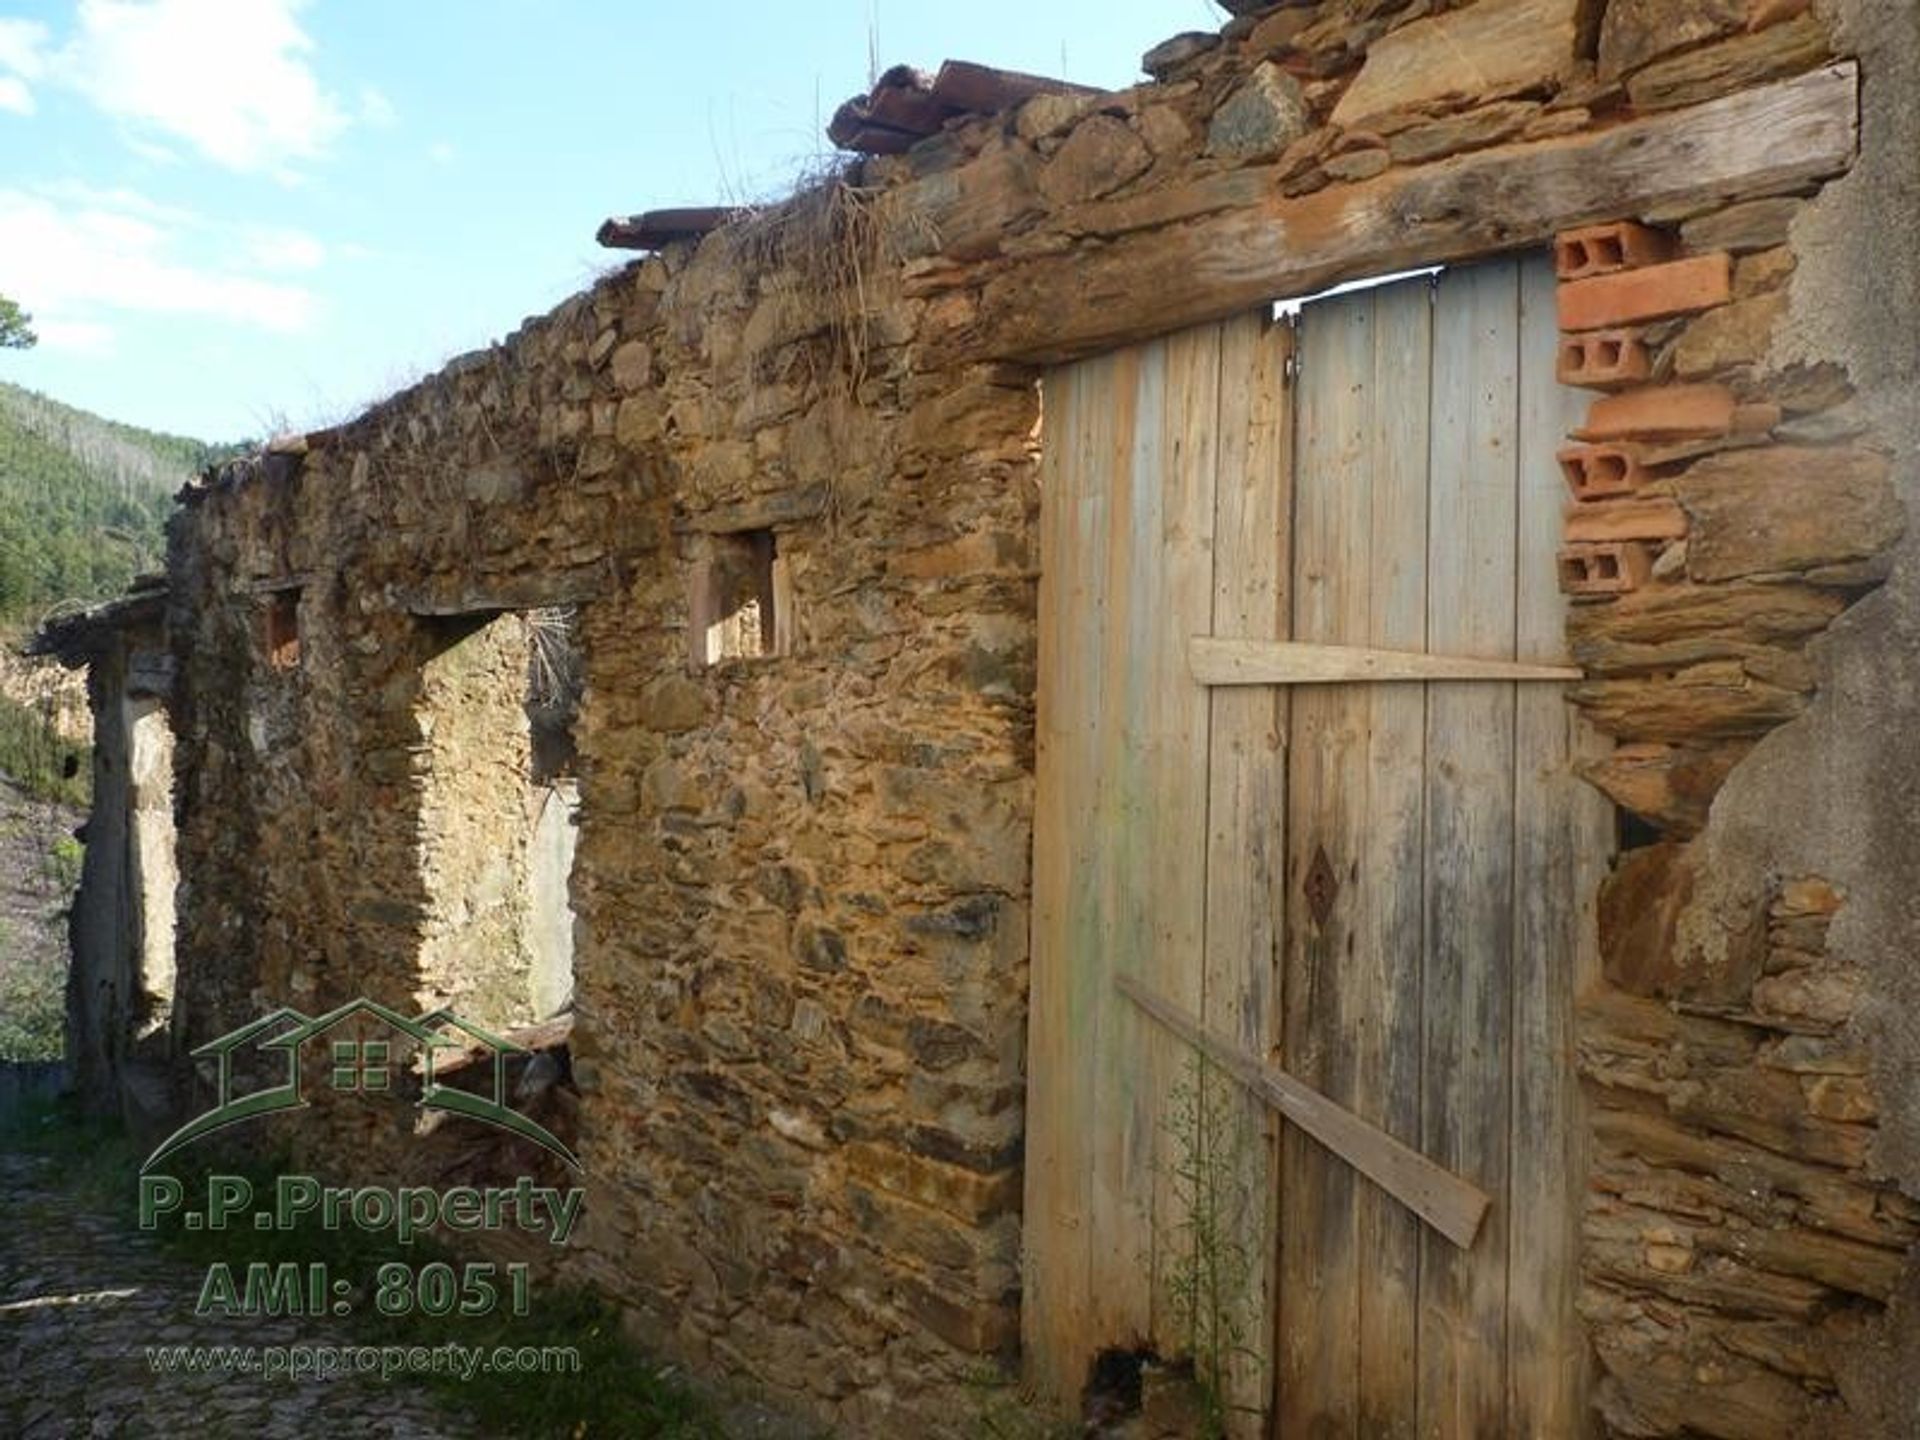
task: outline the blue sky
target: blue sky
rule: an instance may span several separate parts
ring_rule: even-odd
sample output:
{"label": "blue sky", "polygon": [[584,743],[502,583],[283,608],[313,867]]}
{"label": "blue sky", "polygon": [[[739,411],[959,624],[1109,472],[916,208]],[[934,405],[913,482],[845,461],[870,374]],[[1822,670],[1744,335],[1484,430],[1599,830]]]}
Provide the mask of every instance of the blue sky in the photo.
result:
{"label": "blue sky", "polygon": [[601,218],[659,206],[772,197],[826,147],[823,126],[839,101],[866,87],[871,66],[965,58],[1114,88],[1134,82],[1143,51],[1178,30],[1216,27],[1226,16],[1205,0],[973,0],[947,7],[902,0],[742,0],[715,6],[596,0],[0,0],[0,289],[34,314],[39,348],[0,354],[0,377],[137,424],[220,440],[330,423],[557,303],[620,258],[592,241]]}

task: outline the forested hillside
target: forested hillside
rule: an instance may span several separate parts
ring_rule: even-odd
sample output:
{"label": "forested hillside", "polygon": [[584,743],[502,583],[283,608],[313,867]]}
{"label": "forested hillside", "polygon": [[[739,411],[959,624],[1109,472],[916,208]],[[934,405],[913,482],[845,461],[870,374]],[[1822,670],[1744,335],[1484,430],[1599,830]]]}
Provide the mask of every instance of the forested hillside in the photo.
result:
{"label": "forested hillside", "polygon": [[57,601],[97,599],[122,589],[135,574],[160,568],[164,548],[163,525],[175,492],[194,472],[230,449],[118,424],[11,385],[0,384],[0,629],[32,625]]}

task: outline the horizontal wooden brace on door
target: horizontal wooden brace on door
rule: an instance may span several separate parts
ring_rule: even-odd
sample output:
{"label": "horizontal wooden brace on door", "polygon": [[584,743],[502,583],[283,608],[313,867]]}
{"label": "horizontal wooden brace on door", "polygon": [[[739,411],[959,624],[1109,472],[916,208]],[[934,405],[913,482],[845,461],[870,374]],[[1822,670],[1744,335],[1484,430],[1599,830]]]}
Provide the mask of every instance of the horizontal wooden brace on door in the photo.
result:
{"label": "horizontal wooden brace on door", "polygon": [[1576,681],[1583,678],[1580,669],[1561,666],[1296,642],[1194,637],[1189,644],[1189,665],[1196,680],[1207,686],[1320,684],[1443,681],[1546,682]]}
{"label": "horizontal wooden brace on door", "polygon": [[1125,975],[1114,979],[1119,991],[1154,1019],[1198,1049],[1308,1135],[1360,1172],[1459,1248],[1470,1250],[1490,1202],[1486,1194],[1290,1075],[1205,1030],[1194,1016]]}

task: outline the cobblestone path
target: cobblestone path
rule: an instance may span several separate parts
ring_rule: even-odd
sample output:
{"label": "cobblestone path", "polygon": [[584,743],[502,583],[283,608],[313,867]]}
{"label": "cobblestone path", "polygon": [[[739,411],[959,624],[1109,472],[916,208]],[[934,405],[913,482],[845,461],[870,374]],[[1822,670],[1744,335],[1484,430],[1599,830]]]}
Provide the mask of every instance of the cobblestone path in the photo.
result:
{"label": "cobblestone path", "polygon": [[63,1186],[57,1162],[38,1156],[0,1152],[0,1435],[25,1440],[63,1440],[67,1437],[242,1437],[246,1440],[308,1440],[326,1434],[434,1440],[463,1440],[481,1433],[404,1380],[385,1384],[375,1375],[296,1380],[235,1373],[157,1374],[148,1360],[148,1346],[257,1346],[354,1344],[353,1337],[321,1321],[196,1319],[192,1312],[204,1269],[160,1252],[127,1215],[118,1215]]}

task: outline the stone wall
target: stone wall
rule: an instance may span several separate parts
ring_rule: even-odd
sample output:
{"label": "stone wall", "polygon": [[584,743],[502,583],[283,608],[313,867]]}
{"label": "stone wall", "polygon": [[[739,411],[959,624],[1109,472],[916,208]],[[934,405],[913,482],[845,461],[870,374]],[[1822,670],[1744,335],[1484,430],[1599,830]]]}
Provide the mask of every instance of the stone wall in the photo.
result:
{"label": "stone wall", "polygon": [[70,959],[66,990],[66,1077],[81,1103],[94,1114],[122,1114],[139,1134],[171,1110],[175,969],[174,903],[178,878],[175,866],[172,767],[174,746],[166,708],[173,681],[161,619],[165,597],[150,587],[111,603],[67,615],[34,638],[33,651],[83,675],[90,712],[92,810],[77,835],[86,843],[79,889],[67,921]]}
{"label": "stone wall", "polygon": [[[659,1345],[798,1393],[811,1408],[861,1421],[950,1386],[1014,1337],[1031,729],[1035,395],[1030,377],[977,368],[918,374],[905,344],[920,308],[880,276],[863,314],[820,285],[820,245],[848,244],[857,199],[836,186],[707,250],[628,266],[554,314],[294,454],[237,465],[194,493],[177,532],[175,634],[190,696],[182,712],[184,934],[194,1040],[219,1032],[275,998],[308,1008],[363,992],[408,1008],[515,987],[509,944],[477,946],[471,921],[507,817],[481,811],[527,785],[524,735],[496,744],[525,660],[505,653],[445,662],[500,627],[446,647],[447,628],[535,605],[575,603],[587,684],[579,718],[575,1072],[584,1095],[582,1145],[592,1197],[585,1269],[633,1304]],[[692,561],[714,535],[770,529],[784,573],[786,655],[689,666]],[[263,609],[298,586],[299,664],[276,668],[263,639]]]}
{"label": "stone wall", "polygon": [[[1635,583],[1579,606],[1569,640],[1589,677],[1574,697],[1623,747],[1593,775],[1637,826],[1603,901],[1608,983],[1582,1010],[1580,1061],[1592,1087],[1594,1160],[1586,1271],[1603,1422],[1626,1435],[1865,1433],[1883,1411],[1842,1360],[1887,1329],[1888,1301],[1912,1280],[1914,1144],[1883,1152],[1896,1080],[1920,1060],[1906,1029],[1863,1022],[1912,984],[1894,965],[1907,915],[1849,819],[1885,806],[1860,749],[1884,699],[1864,681],[1890,630],[1853,621],[1881,598],[1912,485],[1911,366],[1891,331],[1834,328],[1820,314],[1911,216],[1881,199],[1913,125],[1886,92],[1916,50],[1910,21],[1778,0],[1482,0],[1279,4],[1155,49],[1155,82],[1107,96],[1040,95],[1009,115],[961,120],[904,156],[870,159],[780,206],[638,263],[344,426],[227,469],[190,494],[171,556],[182,820],[180,938],[186,1039],[204,1039],[280,1000],[306,1008],[363,993],[403,1007],[525,988],[504,952],[458,967],[435,945],[468,882],[447,845],[449,780],[499,799],[526,784],[524,751],[441,722],[447,629],[542,605],[576,605],[586,685],[580,711],[574,1059],[591,1202],[580,1269],[627,1300],[656,1345],[750,1378],[861,1434],[968,1414],[961,1378],[1015,1343],[1033,702],[1036,362],[1137,338],[1350,274],[1540,243],[1572,223],[1640,220],[1692,254],[1728,256],[1728,295],[1640,332],[1649,382],[1717,385],[1751,419],[1645,454],[1645,495],[1687,532],[1651,539]],[[1833,56],[1860,56],[1870,103],[1861,174],[1820,191],[1850,157],[1787,158],[1741,185],[1672,183],[1662,204],[1618,206],[1638,146],[1684,145],[1692,108],[1803,76],[1845,84]],[[769,653],[707,663],[707,629],[729,606],[715,568],[768,557]],[[268,645],[296,597],[298,663]],[[1916,319],[1910,283],[1884,303]],[[1709,172],[1731,140],[1693,156]]]}
{"label": "stone wall", "polygon": [[0,648],[0,695],[45,717],[53,733],[80,746],[92,743],[92,724],[84,676],[67,669],[54,661],[27,659],[9,648]]}

